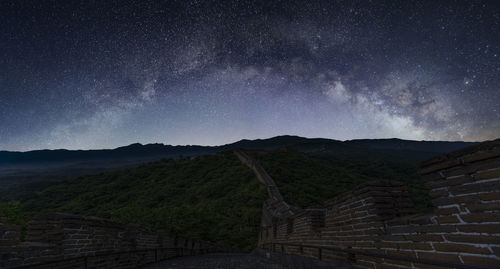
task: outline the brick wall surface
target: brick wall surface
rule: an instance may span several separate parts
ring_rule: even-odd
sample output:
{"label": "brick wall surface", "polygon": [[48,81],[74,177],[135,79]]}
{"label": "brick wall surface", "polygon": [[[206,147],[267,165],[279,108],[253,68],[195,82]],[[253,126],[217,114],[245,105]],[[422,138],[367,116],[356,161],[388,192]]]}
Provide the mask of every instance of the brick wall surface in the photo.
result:
{"label": "brick wall surface", "polygon": [[176,256],[198,254],[203,252],[226,251],[233,251],[228,247],[200,240],[193,240],[163,231],[153,231],[134,225],[128,225],[114,222],[109,220],[93,217],[88,217],[59,213],[37,215],[29,223],[24,243],[19,240],[19,227],[6,225],[0,220],[0,267],[12,267],[56,261],[55,263],[32,268],[135,268],[141,265]]}
{"label": "brick wall surface", "polygon": [[19,227],[9,225],[5,224],[3,220],[1,218],[0,221],[0,246],[16,244],[19,243],[20,235],[20,231]]}
{"label": "brick wall surface", "polygon": [[[333,247],[364,252],[474,266],[482,268],[500,268],[500,139],[434,158],[421,164],[421,174],[436,207],[431,214],[416,214],[405,186],[397,182],[376,181],[360,186],[353,191],[326,202],[323,206],[305,210],[286,219],[266,217],[273,220],[271,224],[262,226],[259,243],[262,247],[270,248],[272,243],[286,243],[290,244]],[[416,262],[325,250],[320,253],[317,249],[274,244],[275,250],[298,255],[326,260],[344,260],[363,268],[445,268]],[[263,215],[272,215],[272,212],[263,212]]]}

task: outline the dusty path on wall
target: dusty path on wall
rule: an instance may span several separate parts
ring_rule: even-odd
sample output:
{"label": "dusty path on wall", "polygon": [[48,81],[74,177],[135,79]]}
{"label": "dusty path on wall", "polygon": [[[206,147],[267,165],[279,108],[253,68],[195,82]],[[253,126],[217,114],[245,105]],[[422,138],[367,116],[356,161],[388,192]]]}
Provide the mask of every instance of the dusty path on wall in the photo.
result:
{"label": "dusty path on wall", "polygon": [[259,180],[267,189],[269,195],[269,199],[266,202],[267,211],[271,213],[271,217],[286,218],[292,216],[300,211],[299,208],[290,206],[289,204],[285,202],[277,186],[274,181],[271,177],[264,169],[259,163],[259,162],[244,152],[239,150],[235,150],[234,152],[241,162],[246,165],[253,170]]}
{"label": "dusty path on wall", "polygon": [[254,269],[258,268],[265,269],[283,269],[288,268],[272,262],[264,257],[254,254],[244,254],[222,253],[220,254],[210,254],[198,256],[182,257],[164,261],[159,263],[143,267],[143,269],[181,269],[179,268],[194,269],[202,268],[211,269]]}
{"label": "dusty path on wall", "polygon": [[258,178],[261,183],[265,185],[268,190],[270,198],[280,201],[284,200],[278,189],[273,179],[269,175],[256,160],[244,152],[239,150],[233,151],[237,156],[244,164],[248,166],[254,171]]}

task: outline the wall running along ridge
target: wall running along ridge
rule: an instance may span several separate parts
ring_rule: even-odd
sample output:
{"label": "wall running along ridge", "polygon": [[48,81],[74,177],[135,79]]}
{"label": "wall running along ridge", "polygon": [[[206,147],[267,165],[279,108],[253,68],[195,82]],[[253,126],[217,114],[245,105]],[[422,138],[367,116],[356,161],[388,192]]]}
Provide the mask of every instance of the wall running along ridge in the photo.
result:
{"label": "wall running along ridge", "polygon": [[[35,268],[134,268],[160,260],[178,256],[199,254],[210,252],[228,252],[232,251],[229,247],[199,240],[193,240],[161,231],[153,231],[134,225],[127,225],[100,218],[58,213],[36,215],[29,224],[24,243],[20,239],[20,227],[7,225],[0,219],[0,268],[5,268],[55,261],[60,261],[51,265],[31,267]],[[61,259],[77,258],[70,261],[61,261]],[[88,257],[86,260],[78,257]],[[113,255],[101,255],[113,253]]]}
{"label": "wall running along ridge", "polygon": [[[415,209],[409,197],[406,186],[398,182],[376,181],[365,184],[318,207],[298,210],[292,215],[283,216],[275,213],[275,209],[268,205],[273,202],[272,196],[264,205],[259,244],[263,248],[269,248],[270,243],[284,243],[342,248],[378,254],[383,254],[469,265],[485,268],[500,268],[500,138],[451,153],[421,163],[420,172],[423,180],[430,191],[435,210],[429,214],[415,214]],[[344,260],[355,266],[366,268],[444,268],[420,263],[323,250],[321,254],[321,260],[332,261]],[[280,251],[291,254],[314,258],[318,258],[319,253],[317,249],[286,246],[277,245]]]}

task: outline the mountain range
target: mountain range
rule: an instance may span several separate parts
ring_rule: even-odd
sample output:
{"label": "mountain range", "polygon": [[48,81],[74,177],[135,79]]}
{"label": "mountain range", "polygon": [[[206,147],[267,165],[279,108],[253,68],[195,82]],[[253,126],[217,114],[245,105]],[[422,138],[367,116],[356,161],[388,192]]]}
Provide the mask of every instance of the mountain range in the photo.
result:
{"label": "mountain range", "polygon": [[70,179],[85,175],[93,174],[135,166],[141,163],[155,161],[164,158],[190,157],[240,149],[263,150],[272,150],[284,148],[290,148],[303,152],[336,156],[348,156],[352,158],[359,156],[372,156],[376,158],[381,155],[390,158],[405,159],[415,163],[437,155],[475,144],[475,142],[418,141],[395,139],[366,139],[342,141],[322,138],[308,138],[286,135],[265,139],[249,140],[245,139],[234,143],[218,146],[200,146],[196,145],[176,146],[160,144],[148,144],[144,145],[137,143],[113,149],[89,150],[37,150],[24,152],[0,151],[0,190],[15,185],[40,182],[50,182]]}

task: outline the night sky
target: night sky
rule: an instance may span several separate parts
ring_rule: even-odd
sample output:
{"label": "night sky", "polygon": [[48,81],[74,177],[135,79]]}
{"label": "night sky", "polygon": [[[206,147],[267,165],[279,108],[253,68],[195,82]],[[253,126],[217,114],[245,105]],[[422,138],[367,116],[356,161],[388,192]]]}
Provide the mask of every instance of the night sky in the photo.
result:
{"label": "night sky", "polygon": [[393,137],[420,140],[457,140],[476,141],[500,137],[500,5],[498,1],[281,1],[94,1],[2,1],[0,5],[0,150],[20,150],[64,148],[73,149],[111,148],[136,142],[149,143],[217,145],[244,139],[266,138],[283,134],[340,139]]}

